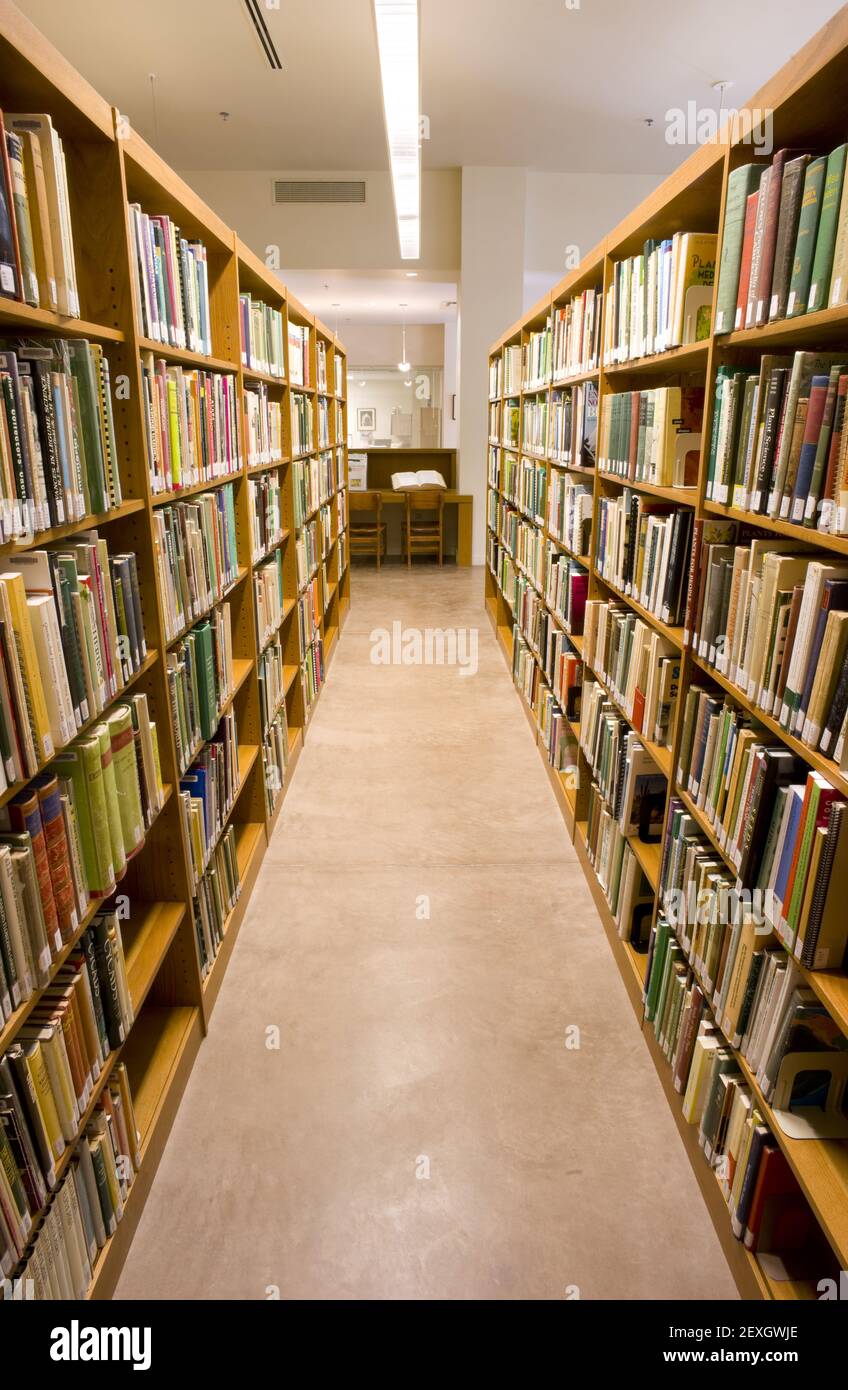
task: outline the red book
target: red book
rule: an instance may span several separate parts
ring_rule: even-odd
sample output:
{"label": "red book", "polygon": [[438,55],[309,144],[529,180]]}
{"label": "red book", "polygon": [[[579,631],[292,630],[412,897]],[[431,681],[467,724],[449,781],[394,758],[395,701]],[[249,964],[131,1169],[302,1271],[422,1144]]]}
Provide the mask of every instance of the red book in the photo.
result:
{"label": "red book", "polygon": [[28,789],[18,794],[10,803],[8,808],[10,823],[14,831],[30,833],[39,890],[48,938],[55,950],[61,949],[62,939],[56,905],[53,894],[51,874],[46,842],[37,793]]}
{"label": "red book", "polygon": [[784,167],[788,153],[786,149],[781,149],[775,154],[771,168],[771,177],[768,188],[763,231],[755,310],[755,326],[761,326],[768,321],[770,309],[771,291]]}
{"label": "red book", "polygon": [[68,942],[77,930],[78,922],[70,856],[57,777],[49,774],[42,774],[33,780],[32,787],[37,790],[41,817],[48,855],[53,894],[63,941]]}
{"label": "red book", "polygon": [[743,237],[743,245],[740,268],[735,325],[736,329],[744,327],[752,260],[755,228],[759,195],[758,190],[747,197]]}
{"label": "red book", "polygon": [[822,494],[822,500],[819,505],[822,511],[827,503],[833,503],[834,498],[837,467],[840,450],[846,404],[846,394],[848,394],[848,374],[843,374],[839,378],[834,416],[834,422],[830,445],[825,481]]}

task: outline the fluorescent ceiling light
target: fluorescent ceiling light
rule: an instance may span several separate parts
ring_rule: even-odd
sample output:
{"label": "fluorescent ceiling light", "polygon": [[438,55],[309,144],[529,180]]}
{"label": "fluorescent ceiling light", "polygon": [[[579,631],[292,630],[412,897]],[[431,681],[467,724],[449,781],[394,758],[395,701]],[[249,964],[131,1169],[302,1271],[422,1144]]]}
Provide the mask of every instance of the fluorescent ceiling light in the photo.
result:
{"label": "fluorescent ceiling light", "polygon": [[419,129],[420,103],[419,24],[418,0],[373,0],[382,86],[384,112],[401,258],[407,260],[420,258],[421,164]]}

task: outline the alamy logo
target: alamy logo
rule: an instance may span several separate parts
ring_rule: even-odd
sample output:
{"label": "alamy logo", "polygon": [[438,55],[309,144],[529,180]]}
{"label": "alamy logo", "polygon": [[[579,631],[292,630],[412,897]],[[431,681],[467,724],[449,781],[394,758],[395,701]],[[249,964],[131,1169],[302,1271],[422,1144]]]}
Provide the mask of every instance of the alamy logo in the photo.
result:
{"label": "alamy logo", "polygon": [[478,629],[404,628],[400,620],[394,620],[391,631],[385,628],[374,628],[370,635],[371,648],[370,657],[371,664],[414,666],[418,665],[459,666],[461,676],[475,675],[478,668]]}
{"label": "alamy logo", "polygon": [[78,1320],[73,1319],[69,1327],[54,1327],[51,1333],[50,1358],[55,1361],[78,1361],[89,1362],[112,1361],[132,1361],[133,1370],[148,1370],[151,1365],[151,1328],[105,1327],[81,1326]]}
{"label": "alamy logo", "polygon": [[716,141],[723,144],[736,144],[751,145],[759,154],[770,154],[774,149],[773,130],[773,108],[749,108],[731,109],[718,112],[710,108],[699,108],[694,100],[690,100],[684,108],[671,108],[665,112],[665,139],[668,144],[694,146]]}

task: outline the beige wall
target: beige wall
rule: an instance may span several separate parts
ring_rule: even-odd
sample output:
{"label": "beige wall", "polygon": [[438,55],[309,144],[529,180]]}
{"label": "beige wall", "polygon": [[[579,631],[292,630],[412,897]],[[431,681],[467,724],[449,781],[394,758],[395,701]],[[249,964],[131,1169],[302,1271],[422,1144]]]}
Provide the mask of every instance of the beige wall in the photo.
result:
{"label": "beige wall", "polygon": [[[283,279],[287,269],[382,270],[406,268],[407,264],[400,260],[390,177],[386,171],[332,173],[327,171],[298,172],[225,170],[207,171],[179,170],[183,178],[221,216],[264,261],[267,246],[278,246]],[[456,169],[423,172],[421,269],[443,271],[451,281],[460,263],[461,172]],[[367,186],[365,204],[275,205],[272,201],[273,178],[365,178]]]}
{"label": "beige wall", "polygon": [[[344,324],[343,338],[351,371],[356,367],[382,367],[393,366],[401,360],[402,332],[400,325],[368,325],[351,322]],[[443,366],[445,351],[445,330],[442,324],[408,324],[406,330],[407,360],[414,366]]]}

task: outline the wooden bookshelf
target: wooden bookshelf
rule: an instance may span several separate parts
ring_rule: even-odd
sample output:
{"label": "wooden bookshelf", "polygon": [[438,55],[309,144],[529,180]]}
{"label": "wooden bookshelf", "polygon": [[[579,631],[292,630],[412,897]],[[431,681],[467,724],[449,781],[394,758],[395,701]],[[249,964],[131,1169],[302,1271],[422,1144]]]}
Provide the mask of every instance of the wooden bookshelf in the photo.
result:
{"label": "wooden bookshelf", "polygon": [[[9,0],[0,0],[0,109],[50,113],[65,148],[82,317],[76,319],[0,299],[0,328],[5,336],[88,338],[101,343],[112,368],[113,406],[124,502],[118,507],[1,547],[4,561],[98,527],[113,551],[134,551],[137,560],[148,655],[113,702],[118,705],[133,688],[145,692],[156,724],[165,790],[162,804],[118,887],[128,906],[120,926],[135,1020],[122,1049],[111,1055],[102,1083],[119,1058],[127,1065],[141,1139],[142,1162],[127,1197],[123,1219],[97,1260],[89,1298],[108,1298],[115,1287],[198,1049],[202,1043],[266,851],[278,820],[305,739],[304,662],[297,623],[287,326],[290,320],[310,326],[310,387],[304,389],[317,418],[316,343],[321,341],[327,364],[326,398],[337,483],[330,498],[332,525],[319,547],[328,572],[319,627],[321,642],[334,653],[351,604],[347,556],[347,361],[343,343],[288,292],[279,274],[265,265],[239,238],[74,70]],[[180,806],[177,746],[171,719],[166,654],[199,620],[223,604],[229,605],[233,640],[233,687],[220,712],[236,711],[241,779],[226,823],[234,828],[241,892],[224,925],[222,943],[204,978],[198,953],[189,852]],[[167,493],[153,493],[147,461],[141,374],[141,353],[185,366],[232,374],[236,384],[241,450],[237,472]],[[227,485],[234,487],[238,575],[223,595],[172,638],[167,638],[153,542],[154,509]],[[152,214],[165,213],[207,248],[212,352],[207,356],[146,338],[137,311],[128,211],[130,201]],[[279,627],[284,661],[281,706],[287,717],[288,768],[269,811],[266,797],[258,678],[258,657],[270,641],[257,638],[248,476],[275,470],[282,488],[284,535],[267,552],[282,554],[284,602]],[[242,362],[238,298],[243,290],[282,313],[285,377],[255,372]],[[250,469],[247,454],[245,387],[258,384],[282,407],[283,445],[281,460]],[[5,1051],[40,1000],[39,990],[0,1027],[0,1052]],[[51,969],[54,977],[106,900],[93,906]],[[130,391],[113,395],[117,374],[129,380]],[[23,782],[2,795],[3,803],[27,784]]]}
{"label": "wooden bookshelf", "polygon": [[[836,557],[848,554],[848,537],[820,535],[811,529],[711,502],[705,497],[716,369],[720,363],[750,364],[754,353],[789,349],[832,349],[848,343],[848,305],[752,329],[716,336],[650,356],[606,366],[602,339],[599,369],[505,391],[488,396],[488,404],[500,403],[499,426],[503,436],[503,403],[519,404],[520,432],[517,445],[489,439],[488,536],[511,554],[493,526],[497,503],[507,503],[528,524],[589,571],[589,599],[622,603],[681,651],[680,693],[668,747],[659,748],[638,734],[667,780],[666,817],[672,793],[681,800],[707,839],[735,875],[706,816],[676,779],[685,692],[692,682],[711,683],[847,797],[848,777],[832,762],[785,731],[738,688],[685,645],[683,629],[669,627],[600,574],[594,560],[600,500],[625,487],[694,512],[695,517],[720,516],[755,525]],[[598,419],[610,394],[657,385],[698,384],[705,386],[704,420],[697,486],[677,489],[630,481],[609,472],[572,465],[550,455],[541,457],[546,470],[546,501],[555,470],[590,479],[593,493],[591,555],[577,557],[546,526],[498,488],[503,457],[540,461],[538,450],[524,449],[524,399],[548,400],[550,425],[553,392],[590,381],[598,382]],[[588,288],[601,287],[607,297],[617,261],[640,251],[647,238],[663,239],[677,231],[717,231],[720,248],[728,177],[734,167],[755,157],[750,146],[716,141],[697,150],[598,244],[584,260],[490,347],[489,365],[513,345],[526,343],[557,308]],[[848,7],[844,7],[749,103],[773,113],[776,148],[830,150],[844,137],[840,98],[848,78]],[[669,1064],[649,1024],[642,1032],[741,1296],[787,1300],[816,1297],[814,1282],[772,1279],[732,1235],[725,1199],[673,1088]],[[848,1235],[848,1141],[791,1141],[780,1130],[743,1058],[738,1063],[805,1193],[838,1262],[844,1268]],[[577,764],[576,791],[566,797],[537,730],[536,714],[519,690],[519,700],[534,730],[547,771],[636,1014],[642,1022],[646,958],[621,939],[587,847],[587,795],[593,777],[572,724]],[[484,606],[508,665],[513,668],[513,601],[487,563]],[[842,971],[804,971],[803,977],[848,1037],[848,975]],[[656,917],[662,848],[630,837],[630,844],[654,892]],[[620,716],[632,724],[599,673],[584,661],[584,673],[599,681]],[[546,684],[539,656],[524,638],[540,670],[539,690]],[[567,627],[540,594],[549,615],[566,633]],[[568,636],[578,655],[584,656],[583,638]]]}

